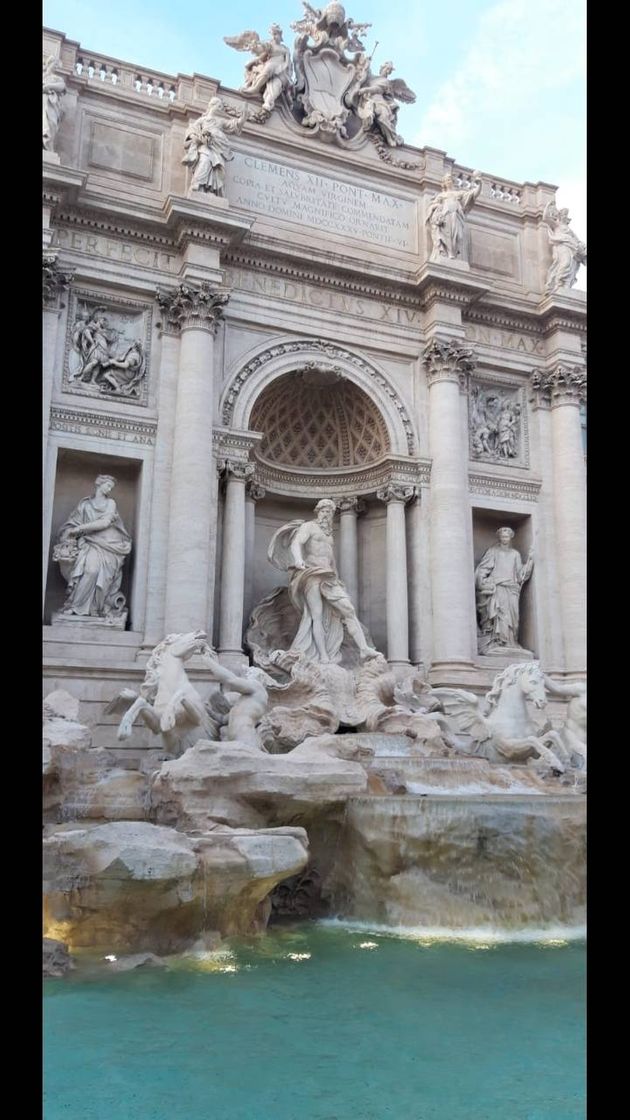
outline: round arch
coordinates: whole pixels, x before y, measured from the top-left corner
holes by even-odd
[[[414,429],[405,405],[387,376],[372,363],[344,348],[333,343],[313,339],[282,341],[262,347],[229,379],[222,395],[220,409],[221,421],[224,426],[243,431],[248,429],[253,407],[263,390],[279,377],[296,370],[318,370],[335,373],[351,381],[366,393],[382,416],[388,432],[391,451],[394,455],[411,456],[416,453],[417,441]]]

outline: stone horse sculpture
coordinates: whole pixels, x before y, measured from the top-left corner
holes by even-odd
[[[532,759],[535,766],[545,766],[561,774],[565,772],[566,766],[550,748],[547,733],[536,726],[527,708],[528,701],[541,711],[546,705],[545,677],[538,662],[514,663],[496,676],[490,691],[483,699],[461,689],[433,688],[433,695],[441,702],[448,727],[457,733],[469,736],[472,741],[472,749],[464,752],[480,756],[494,762],[524,763]]]
[[[225,728],[224,737],[263,748],[255,726],[267,709],[268,697],[260,670],[249,670],[246,677],[238,676],[216,662],[204,631],[193,632],[169,635],[154,648],[148,661],[144,680],[139,694],[131,689],[123,689],[104,711],[108,714],[127,708],[120,722],[117,734],[118,740],[126,740],[131,736],[134,723],[138,715],[154,734],[162,734],[168,753],[176,753],[190,744],[190,732],[195,731],[194,741],[201,737],[217,741],[221,735],[221,728]],[[239,696],[232,702],[218,691],[205,703],[188,677],[184,663],[195,653],[199,654],[210,671],[211,678]]]

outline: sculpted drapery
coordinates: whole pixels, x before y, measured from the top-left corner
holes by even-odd
[[[530,577],[533,567],[533,558],[531,550],[524,565],[518,551],[509,545],[514,533],[509,527],[498,530],[499,543],[486,551],[475,571],[475,582],[477,609],[479,618],[480,638],[479,644],[480,652],[499,647],[520,648],[518,639],[519,629],[519,602],[522,586]]]
[[[131,551],[132,542],[118,513],[116,503],[108,495],[115,483],[111,476],[97,476],[94,495],[80,501],[60,530],[54,557],[59,560],[62,573],[68,584],[68,592],[64,607],[64,613],[80,616],[108,617],[120,615],[125,605],[124,596],[120,593],[124,561]]]

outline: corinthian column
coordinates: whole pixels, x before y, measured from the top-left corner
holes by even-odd
[[[414,494],[414,487],[390,482],[386,487],[377,491],[377,498],[387,504],[386,544],[386,597],[388,661],[392,664],[409,664],[409,642],[407,562],[406,545],[405,504]]]
[[[245,508],[245,485],[254,473],[254,464],[241,461],[226,460],[225,464],[226,486],[224,506],[219,628],[219,651],[223,663],[238,665],[242,660],[242,641],[245,585],[245,551],[246,543]]]
[[[433,676],[441,676],[445,669],[466,669],[473,662],[474,620],[471,616],[472,603],[471,588],[474,566],[468,523],[470,517],[467,470],[468,448],[463,436],[462,402],[467,391],[469,375],[474,367],[473,352],[453,341],[433,340],[426,348],[424,358],[430,394],[429,419],[429,438],[431,459],[431,540],[430,557],[433,628]]]
[[[63,305],[61,295],[67,289],[73,278],[73,274],[60,269],[54,253],[44,253],[42,262],[43,266],[43,309],[44,313],[43,330],[43,406],[44,438],[46,439],[49,428],[51,402],[59,316]]]
[[[42,608],[44,604],[45,597],[52,516],[55,468],[54,463],[54,454],[48,451],[48,435],[50,424],[50,415],[59,317],[63,305],[61,296],[72,280],[74,274],[60,269],[55,254],[49,252],[43,254],[43,397],[42,405],[43,411],[42,421],[44,454],[43,460],[44,523],[43,527]]]
[[[359,586],[358,575],[358,553],[357,520],[358,515],[365,507],[357,497],[344,497],[337,501],[337,507],[340,512],[339,563],[339,574],[347,589],[351,601],[358,612],[359,608],[358,597]]]
[[[583,672],[586,667],[586,530],[585,469],[581,430],[580,405],[586,398],[586,371],[580,367],[568,367],[560,364],[551,371],[541,373],[536,371],[532,377],[532,388],[550,405],[551,415],[553,476],[553,499],[557,564],[558,570],[565,668],[569,672]]]
[[[264,498],[267,491],[259,484],[253,480],[246,483],[245,522],[245,574],[244,613],[247,620],[254,606],[253,599],[254,556],[255,540],[255,512],[256,502]]]
[[[206,283],[196,286],[186,283],[171,293],[163,293],[160,298],[164,320],[180,334],[180,341],[171,484],[165,614],[165,629],[167,633],[208,627],[209,549],[213,467],[212,448],[214,337],[229,295],[217,291]]]

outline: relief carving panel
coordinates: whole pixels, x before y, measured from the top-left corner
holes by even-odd
[[[112,295],[102,298],[91,292],[74,290],[71,296],[68,319],[62,383],[63,392],[101,398],[110,397],[121,398],[131,403],[147,406],[152,314],[152,307]]]

